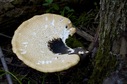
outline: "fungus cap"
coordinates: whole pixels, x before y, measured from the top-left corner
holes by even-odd
[[[17,55],[17,57],[21,60],[27,65],[33,68],[42,72],[56,72],[60,71],[65,70],[75,65],[79,62],[80,59],[78,55],[76,54],[72,54],[64,53],[66,54],[53,53],[52,49],[49,48],[49,43],[52,43],[53,40],[56,39],[60,38],[67,48],[73,52],[73,49],[69,48],[65,43],[65,41],[68,37],[69,35],[73,35],[75,32],[75,28],[72,27],[71,21],[67,18],[59,15],[47,13],[48,14],[37,15],[26,21],[21,24],[17,29],[14,34],[12,41],[12,48],[13,52]],[[58,48],[55,46],[53,46],[57,48],[54,49],[57,49]]]

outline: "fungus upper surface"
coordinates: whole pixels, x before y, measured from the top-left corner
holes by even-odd
[[[79,62],[79,56],[76,54],[68,54],[69,52],[73,52],[73,49],[69,48],[66,44],[65,41],[68,37],[69,35],[73,35],[75,32],[75,28],[73,28],[70,20],[69,19],[59,15],[53,14],[44,14],[42,15],[37,15],[26,21],[21,24],[15,32],[12,41],[12,47],[13,51],[17,56],[20,60],[21,60],[27,65],[33,68],[42,72],[55,72],[65,70],[75,65]],[[69,50],[71,51],[68,51]]]

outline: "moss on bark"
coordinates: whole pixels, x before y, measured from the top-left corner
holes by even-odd
[[[119,42],[119,40],[121,36],[120,35],[120,31],[123,30],[124,30],[125,26],[125,0],[100,0],[101,5],[100,6],[100,22],[99,29],[100,27],[99,32],[99,46],[97,54],[94,60],[94,66],[93,64],[94,68],[92,74],[88,82],[88,84],[102,84],[104,78],[106,78],[114,69],[115,71],[115,68],[117,64],[116,55],[118,55],[120,50],[117,50],[117,52],[113,49],[118,48],[120,48],[120,46],[116,45],[113,44],[116,42],[120,43]]]

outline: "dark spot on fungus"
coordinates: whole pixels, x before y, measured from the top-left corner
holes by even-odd
[[[48,43],[48,46],[50,50],[51,51],[56,54],[68,54],[70,52],[68,51],[69,49],[64,43],[61,38],[57,38],[57,39],[50,40]]]
[[[68,28],[67,24],[65,28]]]

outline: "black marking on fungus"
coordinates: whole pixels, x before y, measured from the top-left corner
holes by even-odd
[[[68,28],[67,24],[65,27],[66,28]]]
[[[50,40],[48,43],[48,46],[49,50],[56,54],[69,54],[69,50],[68,52],[69,49],[64,43],[61,38],[57,38],[57,39]]]

